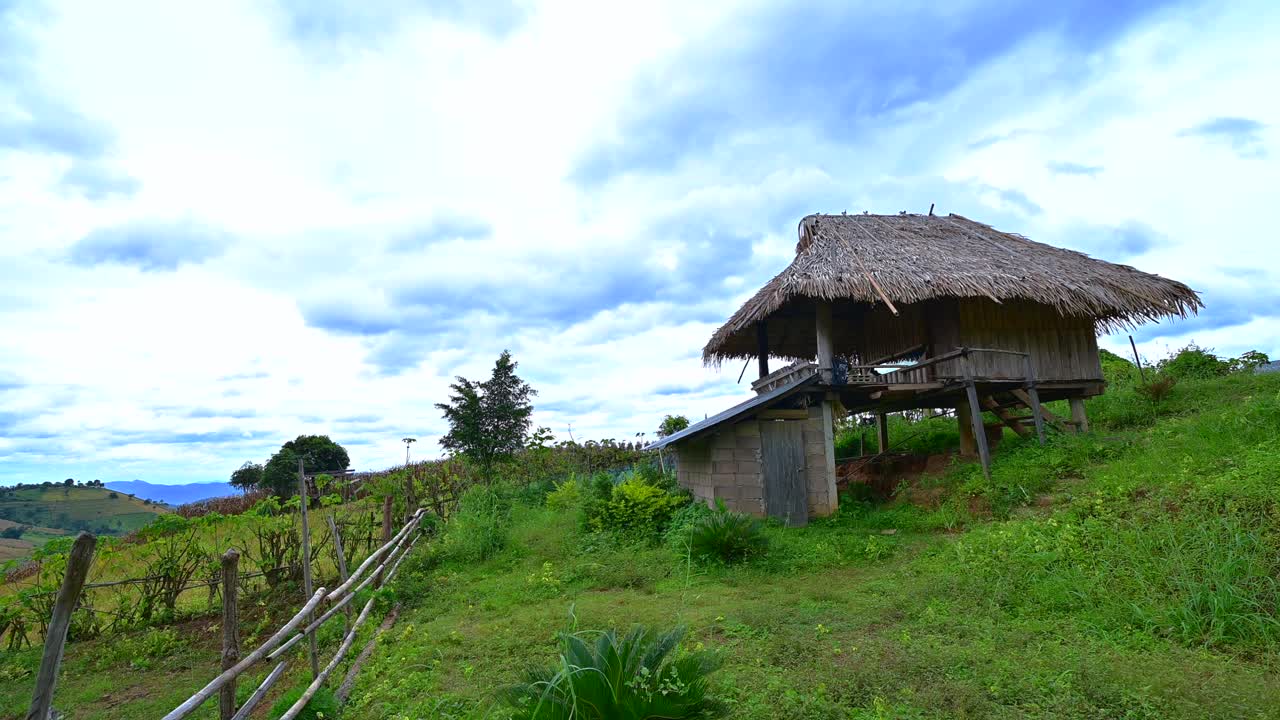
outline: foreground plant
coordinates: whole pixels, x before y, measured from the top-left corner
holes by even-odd
[[[502,699],[513,708],[515,720],[624,720],[707,718],[723,717],[727,709],[707,694],[707,676],[719,667],[719,660],[706,651],[681,654],[677,651],[685,629],[679,628],[659,634],[637,626],[620,639],[613,630],[601,632],[592,642],[586,633],[564,633],[559,636],[561,650],[558,665],[530,670],[523,682],[502,691]]]
[[[690,530],[689,541],[689,552],[696,557],[717,559],[726,563],[739,561],[755,555],[763,554],[767,547],[767,540],[760,522],[755,518],[745,514],[728,510],[721,506],[714,512],[695,521]]]

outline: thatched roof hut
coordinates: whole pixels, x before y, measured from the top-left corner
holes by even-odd
[[[809,215],[800,222],[796,256],[792,263],[748,300],[712,337],[703,350],[703,360],[712,365],[726,359],[756,357],[759,350],[756,327],[768,318],[785,318],[785,323],[770,323],[768,345],[772,356],[806,360],[814,357],[814,299],[883,308],[895,315],[901,306],[946,298],[979,298],[999,304],[1022,301],[1048,306],[1064,317],[1088,319],[1096,329],[1110,330],[1167,317],[1185,317],[1203,306],[1195,292],[1182,283],[1000,231],[958,215],[861,215]],[[836,353],[843,352],[837,336]]]

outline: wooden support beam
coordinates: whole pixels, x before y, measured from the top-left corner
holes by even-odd
[[[832,382],[832,370],[834,361],[832,319],[832,307],[829,301],[818,300],[815,305],[816,349],[817,362],[822,382],[827,383]]]
[[[298,459],[298,476],[299,482],[300,504],[302,567],[303,571],[304,589],[307,597],[311,596],[313,590],[311,570],[310,541],[310,534],[308,514],[309,501],[303,463],[303,458]],[[313,677],[317,677],[320,671],[318,657],[317,641],[313,631],[307,637],[309,645],[309,656]]]
[[[1044,420],[1049,421],[1058,431],[1066,432],[1065,426],[1069,423],[1040,404],[1038,398],[1033,400],[1031,396],[1026,390],[1020,389],[1013,389],[1010,392],[1034,412],[1034,406],[1040,406],[1040,410]]]
[[[767,327],[765,321],[762,320],[756,324],[756,331],[757,351],[759,378],[763,378],[770,373],[768,359],[769,353]]]
[[[965,376],[965,388],[972,419],[973,430],[977,443],[980,459],[985,477],[990,480],[990,454],[982,412],[973,375],[972,364],[967,354],[962,359]]]
[[[889,444],[887,420],[887,415],[884,413],[877,413],[876,417],[877,435],[878,452],[882,454],[887,452],[889,448]]]
[[[1084,402],[1083,398],[1077,397],[1071,397],[1069,401],[1072,416],[1072,420],[1077,432],[1085,433],[1089,431],[1089,426]]]
[[[1036,382],[1036,377],[1031,356],[1029,353],[1024,359],[1026,378],[1026,390],[1036,429],[1039,445],[1045,445],[1045,438],[1043,409],[1040,403]]]
[[[51,720],[55,715],[52,704],[66,641],[73,613],[78,603],[91,563],[96,543],[95,535],[82,531],[76,538],[68,555],[63,581],[58,591],[45,637],[45,643],[40,666],[35,678],[33,698],[26,716],[27,720]]]
[[[758,419],[765,420],[806,420],[809,416],[808,410],[804,409],[768,409],[760,412],[757,416]]]
[[[241,555],[232,547],[221,557],[221,576],[223,601],[222,622],[222,648],[221,669],[225,671],[235,666],[240,659],[238,600],[237,596],[238,582],[238,562]],[[232,720],[236,713],[236,679],[232,679],[219,691],[219,720]]]
[[[988,396],[981,398],[982,405],[987,409],[991,411],[1007,426],[1013,430],[1020,436],[1026,437],[1031,434],[1030,430],[1021,422],[1021,418],[1016,417],[1006,409],[1001,407],[993,398]]]

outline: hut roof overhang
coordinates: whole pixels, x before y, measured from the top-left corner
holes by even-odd
[[[659,440],[644,448],[650,451],[691,440],[710,432],[723,425],[735,422],[755,412],[768,408],[771,404],[779,402],[818,383],[819,377],[815,374],[796,380],[754,397]]]
[[[755,357],[758,353],[755,327],[770,318],[811,317],[815,301],[890,308],[944,298],[985,298],[995,302],[1028,301],[1054,307],[1061,315],[1090,317],[1099,329],[1116,330],[1167,317],[1188,317],[1203,306],[1196,292],[1182,283],[1126,266],[1095,259],[1083,253],[1050,246],[955,215],[809,215],[800,222],[796,256],[792,263],[748,300],[712,337],[703,350],[704,363],[715,364],[727,359]],[[813,358],[812,336],[801,332],[790,341],[769,325],[769,354],[792,359]]]

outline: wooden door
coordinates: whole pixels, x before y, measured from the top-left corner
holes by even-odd
[[[803,433],[803,423],[796,421],[761,421],[761,442],[763,485],[763,496],[766,515],[782,520],[789,526],[803,526],[807,524],[808,510]]]

